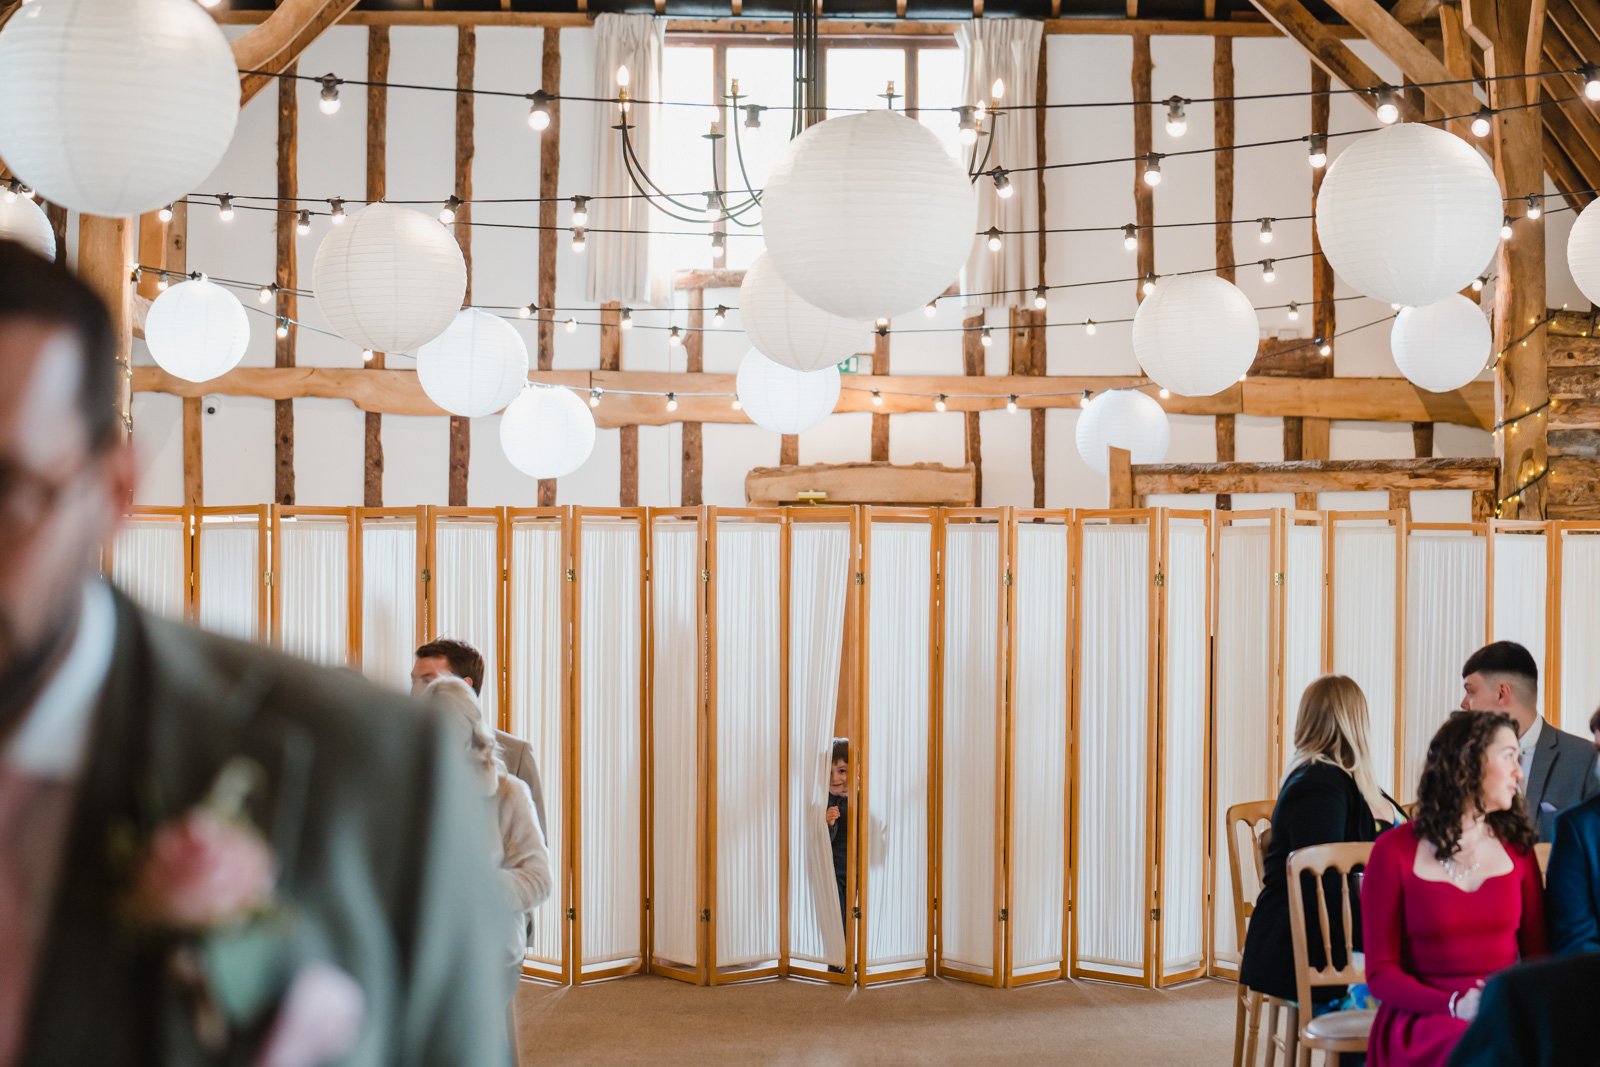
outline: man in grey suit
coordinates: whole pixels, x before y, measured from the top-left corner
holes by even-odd
[[[0,1018],[0,1064],[253,1063],[290,1030],[305,1038],[340,1004],[345,1036],[321,1049],[326,1058],[357,1064],[502,1064],[508,1061],[504,1013],[508,989],[500,957],[505,905],[496,891],[482,801],[457,740],[442,721],[361,681],[147,615],[98,577],[101,553],[130,505],[138,467],[118,419],[118,340],[101,301],[69,272],[11,242],[0,246],[0,546]]]
[[[1553,841],[1558,812],[1574,806],[1596,793],[1600,786],[1595,777],[1596,751],[1590,741],[1558,730],[1538,713],[1538,668],[1529,650],[1513,641],[1497,641],[1477,650],[1462,668],[1464,694],[1461,709],[1507,713],[1517,724],[1525,795],[1530,815],[1536,819],[1540,841]]]

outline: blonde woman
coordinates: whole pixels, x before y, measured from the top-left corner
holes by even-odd
[[[1295,751],[1275,804],[1264,861],[1262,887],[1248,928],[1239,979],[1254,991],[1292,1001],[1296,998],[1286,865],[1288,855],[1296,849],[1329,842],[1372,841],[1399,819],[1398,806],[1376,785],[1368,748],[1369,716],[1366,698],[1357,684],[1346,676],[1326,675],[1313,682],[1302,695],[1295,730]],[[1342,945],[1343,934],[1336,875],[1328,888],[1332,926],[1329,942]],[[1351,900],[1356,946],[1361,946],[1359,899]],[[1342,992],[1335,986],[1317,990],[1318,1002],[1337,1000]],[[1304,887],[1309,914],[1316,914],[1315,886],[1308,880]],[[1321,966],[1320,944],[1312,947],[1311,964]]]

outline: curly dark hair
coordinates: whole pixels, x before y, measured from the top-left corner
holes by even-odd
[[[1502,713],[1483,711],[1459,711],[1452,713],[1431,740],[1418,788],[1418,799],[1414,821],[1417,835],[1433,845],[1440,860],[1449,858],[1459,851],[1462,815],[1470,810],[1483,813],[1481,797],[1487,751],[1498,730],[1509,729],[1516,735],[1514,719]],[[1504,844],[1527,852],[1534,845],[1537,834],[1527,815],[1522,796],[1518,794],[1509,810],[1485,813],[1489,831]]]

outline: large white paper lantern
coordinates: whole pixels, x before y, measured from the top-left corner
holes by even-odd
[[[0,197],[0,239],[17,242],[48,259],[55,259],[56,242],[53,228],[46,213],[28,196]]]
[[[745,414],[757,425],[778,434],[799,434],[818,424],[833,411],[840,393],[840,373],[835,365],[811,372],[801,372],[774,362],[752,348],[743,359],[736,376],[736,392]]]
[[[1491,168],[1475,148],[1453,135],[1426,125],[1407,122],[1363,136],[1343,151],[1329,168],[1316,201],[1315,224],[1323,252],[1338,276],[1355,290],[1374,299],[1406,306],[1428,305],[1462,289],[1481,274],[1495,252],[1504,215],[1500,186]]]
[[[740,289],[739,303],[740,321],[752,345],[774,362],[798,371],[809,372],[836,365],[857,352],[859,344],[870,335],[867,323],[834,316],[810,304],[793,292],[773,267],[767,254],[763,254],[747,270]]]
[[[231,47],[211,16],[192,0],[37,0],[18,11],[0,32],[0,138],[0,154],[20,180],[56,203],[91,214],[118,217],[150,211],[181,198],[202,184],[223,157],[232,138],[239,110],[240,78]]]
[[[895,111],[879,110],[833,118],[817,124],[792,141],[768,178],[762,200],[762,226],[768,252],[780,276],[801,298],[823,311],[848,319],[870,321],[918,309],[944,292],[957,277],[976,240],[977,200],[967,173],[930,129]]]
[[[1484,372],[1492,351],[1492,332],[1490,324],[1480,307],[1462,295],[1453,294],[1430,305],[1404,308],[1396,318],[1391,333],[1391,348],[1397,366],[1406,379],[1423,389],[1435,392],[1447,392],[1462,388]]]
[[[529,386],[505,409],[500,422],[500,439],[505,456],[518,470],[536,479],[559,478],[574,472],[587,461],[595,443],[595,424],[590,408],[567,388]]]
[[[528,379],[528,351],[521,337],[513,327],[497,316],[471,308],[461,310],[443,334],[417,350],[417,374],[422,389],[438,406],[456,416],[479,417],[498,411],[516,399]]]
[[[235,367],[243,357],[249,340],[249,322],[244,308],[230,290],[199,277],[173,285],[157,296],[148,309],[144,325],[145,342],[156,363],[170,374],[189,381],[202,382],[218,377]]]
[[[316,255],[313,272],[317,305],[337,334],[364,348],[384,352],[411,352],[442,334],[455,318],[465,296],[466,270],[461,250],[451,233],[436,219],[416,211],[384,203],[374,203],[349,216],[344,225],[330,228]]]
[[[1147,375],[1164,388],[1184,396],[1204,396],[1216,394],[1238,380],[1254,362],[1259,342],[1259,320],[1249,300],[1232,284],[1213,275],[1189,275],[1161,279],[1137,309],[1132,332],[1132,343],[1137,360]]]
[[[1155,399],[1138,390],[1111,390],[1095,395],[1084,407],[1077,422],[1076,443],[1080,455],[1088,466],[1103,475],[1109,473],[1109,447],[1127,449],[1131,454],[1131,462],[1137,464],[1159,463],[1165,457],[1170,441],[1170,425],[1165,411]]]
[[[1600,211],[1592,203],[1578,215],[1569,233],[1567,248],[1567,258],[1570,271],[1580,291],[1594,304],[1600,304]]]

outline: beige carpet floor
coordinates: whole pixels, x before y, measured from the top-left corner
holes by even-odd
[[[1232,1053],[1235,986],[1221,981],[1201,980],[1157,992],[1099,983],[1052,983],[1006,992],[949,981],[924,981],[853,991],[799,981],[773,981],[712,989],[693,987],[660,977],[638,977],[563,990],[524,982],[517,1000],[523,1064],[820,1064],[1069,1063],[1075,1066],[1227,1065]]]

